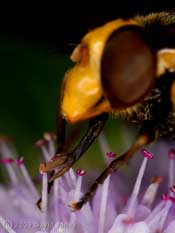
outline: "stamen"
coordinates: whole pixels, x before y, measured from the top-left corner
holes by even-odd
[[[141,149],[141,152],[143,156],[149,159],[153,159],[154,157],[154,155],[149,151],[145,149]]]
[[[161,233],[164,226],[169,210],[172,205],[172,202],[168,201],[168,203],[167,201],[161,211],[158,212],[156,216],[155,214],[153,218],[152,219],[151,217],[149,222],[147,222],[148,226],[152,229],[153,233],[155,230],[155,232],[157,231],[159,232],[160,231]]]
[[[79,199],[81,195],[82,178],[86,173],[85,171],[81,169],[77,169],[76,173],[78,177],[75,189],[74,196],[74,202],[77,202]],[[75,226],[76,220],[76,214],[73,212],[71,215],[70,224],[71,226]],[[73,230],[72,228],[70,233],[73,233],[74,228]],[[71,202],[69,206],[71,207]]]
[[[170,196],[167,194],[162,194],[162,200],[166,201],[170,201]]]
[[[55,143],[56,135],[52,133],[45,133],[43,136],[46,141],[48,141],[48,150],[50,157],[50,158],[54,156],[56,152],[55,147]]]
[[[2,158],[0,161],[0,163],[4,164],[6,164],[4,165],[9,164],[14,162],[14,159],[10,158]]]
[[[58,221],[59,214],[58,205],[59,189],[59,179],[55,179],[54,182],[54,203],[55,217],[55,221]]]
[[[72,168],[71,167],[68,171],[68,172],[65,173],[64,176],[65,179],[69,188],[75,188],[76,184],[77,178]],[[80,169],[76,169],[79,170],[77,174],[77,172],[76,170],[77,175],[85,175],[85,171],[84,171]],[[78,174],[79,173],[81,174]]]
[[[108,156],[108,159],[106,163],[106,167],[108,167],[112,160],[112,158],[113,158],[118,154],[116,154],[112,152],[107,152],[106,155],[107,158]]]
[[[112,158],[116,157],[117,154],[112,152],[107,152],[106,155],[107,157]]]
[[[144,149],[144,150],[141,151],[141,152],[144,156],[145,157],[140,168],[139,173],[137,177],[135,185],[133,191],[131,195],[131,199],[130,197],[127,213],[129,215],[127,216],[134,217],[135,211],[135,206],[138,195],[140,190],[141,184],[146,167],[148,160],[148,159],[152,159],[154,157],[151,152],[148,151]]]
[[[162,196],[162,200],[167,201],[171,201],[174,205],[175,201],[175,198],[167,194],[163,194]]]
[[[168,155],[169,159],[173,159],[171,160],[175,159],[175,148],[174,150],[173,148],[169,150]]]
[[[152,230],[159,230],[161,232],[162,230],[167,217],[169,210],[173,203],[173,198],[167,194],[163,194],[162,196],[162,200],[164,200],[158,204],[151,213],[145,220],[146,223],[150,226]],[[157,226],[159,226],[159,229],[157,229]]]
[[[76,178],[74,170],[71,168],[70,167],[69,172],[70,176],[73,183],[77,182],[76,181]]]
[[[171,196],[170,198],[173,204],[175,204],[175,198]]]
[[[3,157],[2,160],[3,160],[5,165],[6,165],[5,167],[9,176],[10,179],[13,186],[16,186],[18,184],[18,180],[14,167],[13,167],[11,162],[9,160],[9,154],[12,158],[13,160],[13,157],[8,145],[6,145],[6,141],[5,143],[2,139],[0,142],[0,151]]]
[[[67,186],[70,188],[74,188],[76,185],[76,183],[77,182],[73,183],[71,178],[70,173],[68,170],[64,175],[63,178],[65,179],[65,183],[67,183]]]
[[[110,176],[108,176],[103,185],[102,190],[101,202],[99,216],[98,231],[98,233],[104,233],[105,231],[105,227],[104,229],[105,223],[106,214],[105,216],[107,204],[108,193],[110,181]]]
[[[17,165],[19,166],[23,164],[24,162],[24,158],[22,157],[18,157],[16,160]]]
[[[7,221],[2,217],[0,215],[0,223],[3,227],[8,233],[16,233],[11,227],[8,221]]]
[[[45,172],[47,172],[46,165],[45,163],[41,163],[40,162],[39,171],[41,175]]]
[[[102,155],[105,155],[109,150],[110,152],[110,149],[106,138],[103,132],[101,132],[98,138],[98,142],[100,146],[100,148]],[[107,160],[106,156],[104,156],[105,162],[107,162]]]
[[[175,221],[171,221],[167,227],[166,228],[164,232],[165,233],[173,233],[173,232],[175,228]]]
[[[110,163],[113,157],[114,158],[117,154],[110,151],[108,143],[104,133],[102,132],[101,132],[98,138],[99,146],[100,144],[100,149],[105,160],[105,164],[107,168]]]
[[[81,169],[77,169],[76,172],[77,176],[84,176],[86,173],[86,171]]]
[[[85,176],[86,172],[85,171],[81,169],[77,169],[76,173],[78,177],[76,184],[74,195],[74,201],[69,204],[69,207],[71,207],[73,211],[73,208],[72,208],[75,202],[77,202],[79,200],[81,192],[82,179],[83,175],[80,174],[84,174]]]
[[[160,183],[162,180],[163,179],[159,176],[155,176],[152,181],[152,182],[149,186],[145,192],[145,193],[142,199],[141,203],[146,206],[150,208],[155,199]]]
[[[50,160],[50,155],[47,148],[46,147],[46,143],[47,141],[43,139],[38,140],[35,144],[41,151],[42,155],[43,155],[46,162]]]
[[[86,171],[81,169],[77,169],[76,174],[77,172],[78,177],[75,189],[74,196],[74,200],[77,202],[79,200],[81,193],[82,179],[82,178],[86,173]]]
[[[40,148],[45,145],[46,145],[46,140],[42,139],[39,139],[39,140],[35,142],[35,146],[39,148]]]
[[[146,223],[143,221],[139,222],[135,222],[134,219],[128,217],[128,215],[124,214],[119,214],[115,220],[111,228],[108,232],[109,233],[146,233],[150,232],[148,227]]]
[[[20,169],[26,183],[29,188],[29,189],[33,195],[35,199],[38,199],[39,197],[38,191],[37,190],[31,178],[31,177],[28,172],[27,169],[24,164],[24,160],[23,157],[18,157],[20,158],[17,158],[16,162]]]
[[[56,139],[56,135],[53,133],[47,132],[43,134],[44,139],[47,141],[55,141]]]
[[[6,164],[6,168],[10,179],[12,184],[12,185],[16,186],[18,183],[18,179],[16,174],[12,166],[10,165],[12,164]]]
[[[174,165],[175,155],[175,151],[174,149],[170,149],[168,153],[169,161],[168,177],[169,177],[168,187],[172,187],[174,185],[175,181],[175,169]]]
[[[43,226],[47,226],[47,214],[48,198],[48,178],[47,173],[43,173],[42,182],[42,205],[41,207],[42,211],[41,215],[42,213],[42,220],[41,218]]]

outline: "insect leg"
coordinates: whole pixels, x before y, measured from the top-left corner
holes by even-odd
[[[59,117],[57,119],[57,144],[58,146],[57,153],[61,153],[63,150],[65,142],[66,134],[66,123],[65,119],[62,118],[60,112],[58,114]]]
[[[128,151],[118,158],[112,161],[110,164],[102,173],[96,180],[94,184],[90,187],[88,192],[82,196],[82,197],[79,202],[75,203],[71,203],[70,206],[73,210],[77,210],[81,209],[84,204],[90,200],[95,193],[99,185],[103,183],[106,178],[120,167],[125,164],[133,157],[135,153],[139,148],[148,144],[154,140],[155,138],[156,137],[151,134],[143,133],[144,134],[140,134],[136,141],[133,145]]]
[[[59,114],[60,117],[58,117],[57,122],[57,143],[58,147],[57,149],[57,153],[61,153],[63,151],[65,143],[66,131],[66,122],[63,118],[62,119],[60,114]],[[40,197],[37,202],[36,204],[41,211],[42,208],[42,198]],[[48,183],[48,191],[47,189],[48,194],[49,194],[53,186],[53,181],[52,181]],[[51,177],[55,175],[55,171],[53,169],[49,175]]]
[[[106,122],[108,118],[108,114],[104,113],[90,121],[90,124],[88,130],[86,134],[81,140],[79,144],[70,152],[63,152],[58,154],[51,160],[48,163],[40,165],[40,169],[41,173],[50,171],[54,169],[58,169],[58,172],[55,174],[50,178],[50,182],[51,182],[58,177],[62,176],[65,172],[69,170],[77,160],[79,160],[82,155],[86,152],[89,147],[97,137],[103,128],[105,123]]]

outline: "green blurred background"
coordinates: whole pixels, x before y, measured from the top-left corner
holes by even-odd
[[[16,148],[19,155],[25,157],[26,164],[29,168],[31,173],[36,173],[39,165],[39,150],[34,146],[35,141],[41,138],[44,132],[56,132],[56,122],[58,107],[58,103],[60,92],[60,87],[65,71],[72,66],[69,60],[69,53],[61,51],[48,53],[48,49],[46,44],[32,43],[29,41],[11,39],[6,37],[1,38],[0,43],[1,63],[1,91],[1,102],[0,127],[2,135],[8,135],[12,140]],[[97,158],[101,158],[97,143],[97,141],[88,152],[88,156],[86,156],[76,165],[86,168],[91,167],[95,168],[97,164],[101,165],[104,163]],[[106,134],[110,135],[109,138],[117,139],[120,150],[122,147],[122,143],[120,131],[121,125],[118,120],[110,120],[105,128]],[[88,124],[84,124],[84,129],[80,132],[82,136]],[[110,140],[109,144],[113,147],[113,142],[116,140]],[[110,130],[110,126],[112,123],[112,130]],[[95,157],[95,164],[94,161],[94,155]]]
[[[37,174],[40,160],[39,152],[34,145],[35,141],[42,137],[43,133],[48,131],[56,132],[56,120],[58,108],[58,102],[60,91],[60,87],[65,71],[73,65],[69,60],[69,56],[74,46],[87,31],[109,20],[122,16],[131,16],[135,14],[170,9],[172,10],[175,5],[174,1],[141,1],[130,2],[125,0],[122,5],[118,6],[117,9],[114,5],[106,6],[105,10],[99,10],[89,7],[85,11],[77,4],[73,4],[66,8],[66,3],[59,6],[57,12],[53,10],[50,12],[52,16],[47,18],[47,28],[49,24],[49,30],[46,30],[46,22],[42,21],[37,10],[36,14],[29,14],[24,11],[22,19],[18,20],[16,16],[8,25],[5,25],[5,29],[0,38],[0,75],[1,79],[0,102],[0,133],[11,137],[16,147],[19,155],[25,156],[26,165],[29,169],[31,174]],[[127,130],[125,124],[115,120],[110,120],[105,127],[105,131],[111,150],[120,153],[123,151],[131,144],[132,140],[128,140],[130,131]],[[83,157],[77,165],[87,169],[94,168],[98,165],[100,169],[104,166],[100,156],[100,151],[96,141],[88,152],[88,156]],[[63,17],[58,13],[63,12]]]

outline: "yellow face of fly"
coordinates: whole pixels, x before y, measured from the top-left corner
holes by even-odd
[[[138,24],[133,20],[123,20],[119,19],[106,24],[103,26],[93,30],[86,34],[79,45],[75,48],[71,56],[72,61],[76,62],[75,66],[65,74],[63,85],[61,105],[61,113],[64,118],[71,123],[90,118],[90,117],[95,116],[101,113],[109,110],[110,106],[109,102],[105,98],[98,107],[98,102],[102,99],[103,95],[100,78],[100,65],[102,54],[106,41],[112,32],[118,28],[127,25],[134,24]]]

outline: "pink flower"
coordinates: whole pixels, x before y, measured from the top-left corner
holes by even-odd
[[[175,189],[174,187],[175,177],[174,164],[175,158],[172,148],[166,156],[167,163],[163,166],[167,167],[168,183],[164,175],[157,174],[148,185],[147,181],[147,177],[152,175],[149,173],[158,171],[159,164],[157,163],[153,172],[148,169],[154,161],[157,154],[151,152],[146,149],[142,149],[138,154],[142,161],[139,169],[135,178],[135,183],[132,189],[128,190],[131,177],[128,177],[126,173],[116,172],[106,179],[103,185],[100,186],[91,202],[86,204],[80,211],[72,212],[69,205],[72,201],[78,201],[85,190],[82,191],[82,183],[86,183],[84,177],[86,174],[85,170],[79,169],[75,172],[72,168],[62,177],[54,181],[53,187],[50,193],[47,193],[48,185],[48,174],[42,174],[42,189],[40,193],[31,178],[25,166],[23,158],[18,156],[11,144],[8,141],[1,139],[0,144],[1,164],[6,168],[9,178],[9,184],[0,186],[0,232],[5,233],[57,233],[61,232],[72,233],[160,233],[175,233]],[[36,144],[40,149],[47,162],[55,153],[54,136],[50,134],[46,134],[43,139],[38,141]],[[36,204],[41,192],[42,198],[42,211],[39,210]],[[116,153],[110,152],[106,164],[113,158]],[[99,142],[104,144],[104,141]],[[105,146],[101,144],[101,147]]]

